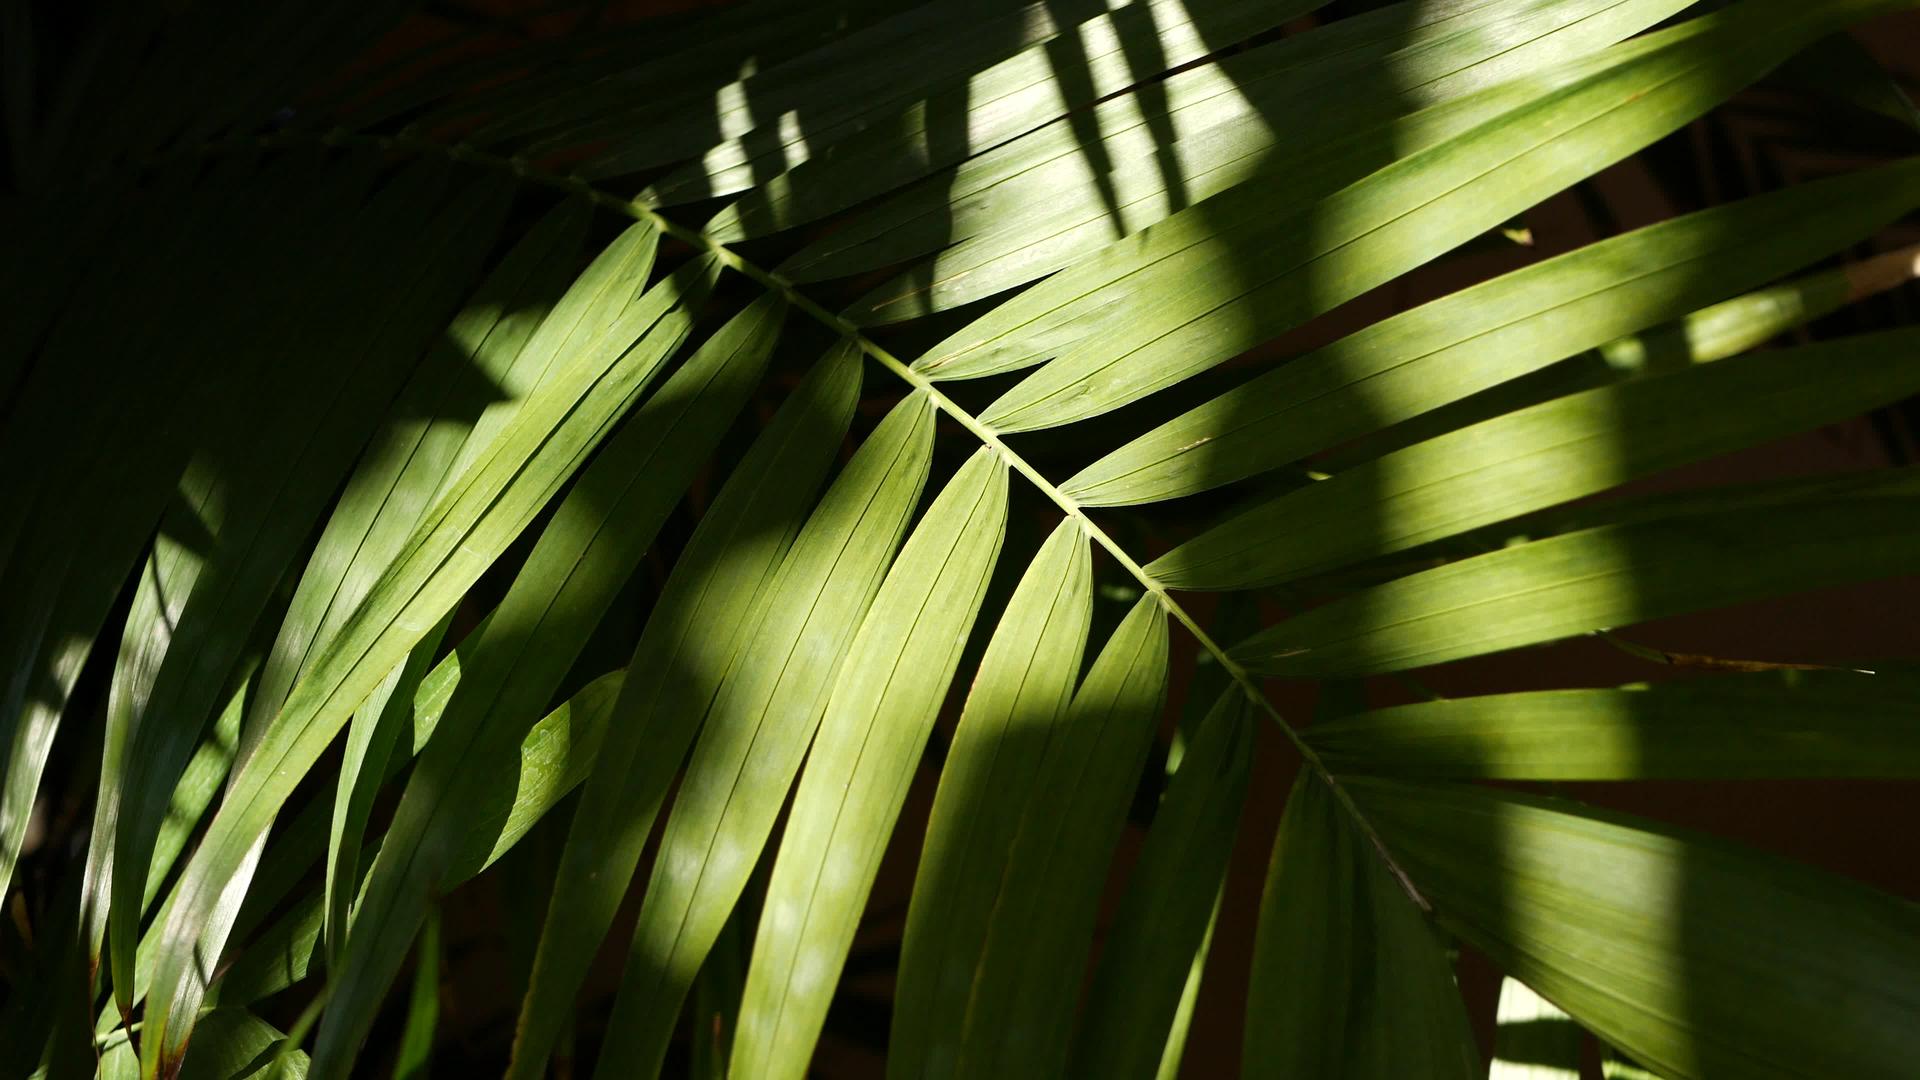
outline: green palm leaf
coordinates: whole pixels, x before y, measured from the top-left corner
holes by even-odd
[[[96,12],[32,1],[3,15],[0,338],[0,862],[0,1077],[486,1073],[799,1077],[819,1070],[920,1078],[1225,1073],[1282,1076],[1483,1076],[1474,1030],[1496,1028],[1491,1075],[1572,1075],[1590,1030],[1619,1075],[1895,1076],[1912,1058],[1912,904],[1822,871],[1526,790],[1534,782],[1912,779],[1911,659],[1878,619],[1916,569],[1912,394],[1913,112],[1848,27],[1894,41],[1915,0],[1569,0],[743,3],[641,16],[620,5],[258,5],[231,0]],[[1861,584],[1867,616],[1799,620],[1794,645],[1729,653],[1677,619],[1648,647],[1618,627]],[[1290,781],[1262,895],[1234,854]],[[1455,977],[1457,942],[1504,969],[1501,1004]]]
[[[1307,737],[1330,767],[1369,774],[1468,779],[1621,780],[1657,778],[1898,777],[1920,770],[1909,706],[1913,696],[1912,678],[1898,674],[1788,670],[1670,683],[1642,689],[1548,691],[1451,699],[1364,713],[1315,726]]]
[[[839,959],[849,946],[916,764],[979,607],[1004,534],[1007,469],[986,449],[977,452],[934,501],[905,545],[849,647],[799,783],[771,878],[739,1014],[731,1071],[747,1076],[800,1075],[825,1014]]]
[[[981,659],[949,752],[930,818],[905,930],[889,1057],[890,1076],[926,1075],[935,1059],[952,1059],[959,1031],[951,1020],[964,1014],[972,987],[971,972],[985,949],[1008,852],[1021,827],[1025,799],[1035,783],[1044,752],[1072,699],[1088,637],[1092,598],[1092,565],[1085,541],[1073,522],[1065,521],[1052,532],[1022,576]]]
[[[1379,863],[1365,841],[1348,828],[1326,785],[1312,776],[1296,780],[1268,871],[1248,997],[1244,1076],[1471,1077],[1480,1075],[1477,1053],[1441,941]]]
[[[860,377],[857,357],[837,349],[819,363],[753,447],[701,521],[635,650],[629,669],[635,676],[615,707],[617,721],[599,756],[566,845],[515,1039],[514,1070],[536,1071],[543,1066],[565,1012],[626,891],[654,818],[717,689],[737,660],[761,593],[800,531],[801,520],[850,421]]]
[[[933,419],[925,398],[914,394],[897,405],[839,476],[807,522],[757,605],[758,621],[717,692],[669,818],[614,1010],[615,1025],[598,1067],[604,1076],[657,1071],[676,1014],[701,963],[745,885],[825,709],[844,650],[864,618],[905,531],[930,467]]]
[[[1481,789],[1412,786],[1386,781],[1351,782],[1357,798],[1429,888],[1442,922],[1607,1039],[1666,1076],[1896,1076],[1914,1056],[1914,1029],[1892,1018],[1910,1016],[1915,1008],[1913,906],[1849,881],[1708,839],[1556,800]],[[1791,986],[1776,978],[1783,969],[1798,973]],[[1738,904],[1720,900],[1728,890],[1741,895]]]

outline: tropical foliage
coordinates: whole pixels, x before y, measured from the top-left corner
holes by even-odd
[[[1653,619],[1920,571],[1920,476],[1901,466],[1659,493],[1627,483],[1895,405],[1920,390],[1920,328],[1805,329],[1915,276],[1913,249],[1862,255],[1920,205],[1920,158],[1884,152],[1538,258],[1521,245],[1529,210],[1682,132],[1764,77],[1785,80],[1911,139],[1912,109],[1843,32],[1911,0],[1427,0],[1322,6],[1320,0],[748,1],[629,21],[602,3],[496,18],[445,5],[201,2],[5,7],[8,197],[0,262],[0,656],[0,881],[9,891],[0,1075],[422,1077],[435,1052],[444,899],[479,874],[503,881],[518,1014],[494,1064],[523,1079],[590,1051],[594,1076],[807,1074],[891,845],[915,853],[885,1041],[889,1077],[1159,1077],[1178,1070],[1230,861],[1263,739],[1299,762],[1263,889],[1243,1027],[1248,1077],[1577,1076],[1584,1028],[1606,1044],[1611,1075],[1901,1077],[1920,1057],[1920,912],[1908,901],[1768,853],[1567,799],[1556,782],[1920,776],[1914,681],[1899,653],[1752,663],[1658,653],[1611,631]],[[1663,664],[1657,680],[1439,698],[1409,671],[1591,634]],[[1297,348],[1294,330],[1458,251],[1499,253],[1502,271]],[[1508,974],[1491,1062],[1477,1044],[1454,969],[1463,946]],[[1284,700],[1317,685],[1314,721]]]

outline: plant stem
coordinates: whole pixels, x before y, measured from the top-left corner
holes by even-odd
[[[1384,841],[1345,788],[1298,731],[1281,716],[1251,674],[1214,641],[1183,606],[1072,499],[1003,441],[997,432],[948,398],[933,382],[865,335],[861,327],[823,307],[785,278],[750,261],[703,232],[672,221],[653,206],[601,190],[582,178],[539,171],[527,159],[497,155],[458,143],[445,143],[410,135],[376,136],[337,131],[319,137],[326,144],[441,155],[484,168],[509,171],[531,183],[559,190],[634,220],[646,220],[665,234],[711,255],[722,265],[782,296],[788,303],[855,344],[862,352],[901,379],[996,453],[1078,525],[1084,535],[1104,549],[1219,663],[1253,704],[1267,714],[1353,820],[1411,901],[1427,914],[1433,908],[1392,855]],[[253,140],[254,145],[274,145],[314,138],[287,131]]]

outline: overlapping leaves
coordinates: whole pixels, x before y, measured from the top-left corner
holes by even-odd
[[[1867,889],[1667,829],[1533,796],[1434,781],[1915,775],[1920,757],[1899,707],[1908,681],[1847,668],[1638,688],[1501,695],[1352,713],[1297,732],[1264,699],[1260,676],[1351,681],[1809,588],[1914,573],[1920,505],[1905,474],[1586,504],[1626,481],[1855,415],[1913,393],[1917,337],[1907,329],[1747,354],[1767,338],[1913,275],[1913,258],[1770,284],[1865,239],[1915,207],[1912,160],[1760,195],[1608,239],[1411,309],[1261,374],[1117,447],[1090,433],[1080,475],[1056,484],[1003,436],[1158,406],[1161,392],[1438,257],[1683,126],[1847,23],[1910,4],[1749,0],[1663,27],[1685,0],[1407,2],[1281,36],[1310,3],[814,5],[758,0],[672,35],[526,47],[516,78],[476,56],[368,92],[315,97],[373,133],[247,145],[277,100],[387,20],[336,3],[310,24],[225,3],[171,25],[151,53],[108,50],[180,92],[123,102],[78,78],[71,107],[13,127],[20,176],[46,177],[78,116],[100,133],[73,159],[76,175],[144,177],[119,232],[123,251],[94,265],[54,257],[69,235],[36,227],[5,271],[34,301],[8,337],[4,557],[7,779],[0,805],[0,879],[13,877],[45,765],[90,655],[110,667],[90,851],[69,887],[76,911],[33,962],[62,993],[7,1001],[0,1057],[55,1067],[84,1058],[96,1027],[103,1071],[131,1070],[134,1010],[143,1076],[307,1070],[299,1043],[245,1010],[326,968],[312,1072],[347,1076],[440,895],[492,864],[584,782],[529,963],[509,1074],[541,1076],[628,888],[641,895],[596,1075],[657,1074],[695,985],[724,989],[733,1028],[695,1057],[743,1076],[804,1076],[929,739],[946,746],[907,915],[887,1067],[894,1076],[1161,1076],[1176,1068],[1262,724],[1303,754],[1264,893],[1243,1056],[1258,1075],[1478,1075],[1444,935],[1469,941],[1579,1023],[1666,1075],[1880,1075],[1912,1059],[1912,911]],[[1202,626],[1174,589],[1251,591],[1282,583],[1328,601],[1203,654],[1215,679],[1156,798],[1140,798],[1177,666],[1171,623]],[[1256,499],[1142,567],[1082,507],[1151,504],[1234,485],[1326,452],[1334,476]],[[1021,288],[904,364],[853,327],[911,320]],[[216,38],[290,59],[229,79],[175,45]],[[1152,811],[1110,926],[1099,918],[1129,814]],[[975,415],[933,384],[1033,369]],[[426,964],[400,1062],[428,1060],[436,1011]],[[836,317],[797,287],[880,270]],[[787,379],[803,321],[841,337],[803,378]],[[1065,516],[1042,544],[1021,528],[1032,487]],[[1593,349],[1611,374],[1573,388],[1544,380]],[[1125,617],[1094,619],[1099,575],[1128,580]],[[859,422],[865,355],[879,366],[885,418]],[[788,242],[778,274],[723,245]],[[677,215],[712,196],[733,197],[700,233]],[[659,580],[638,616],[622,601],[649,560]],[[236,132],[246,149],[202,170],[195,155]],[[558,205],[531,224],[520,185]],[[684,504],[699,520],[683,543],[669,527]],[[647,172],[638,203],[606,186]]]

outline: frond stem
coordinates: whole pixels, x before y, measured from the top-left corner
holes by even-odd
[[[988,447],[1070,517],[1089,539],[1107,551],[1128,574],[1221,665],[1248,698],[1274,722],[1307,765],[1335,796],[1412,902],[1425,913],[1433,908],[1394,857],[1349,793],[1315,751],[1270,702],[1253,675],[1212,638],[1162,584],[1085,513],[1082,507],[1003,441],[998,433],[947,397],[934,382],[866,336],[862,328],[814,301],[789,280],[748,260],[702,231],[673,222],[652,205],[606,192],[582,178],[537,170],[526,159],[492,154],[473,147],[410,136],[376,136],[335,131],[320,138],[328,144],[439,154],[481,167],[509,171],[530,183],[559,190],[635,220],[646,220],[663,233],[707,253],[724,266],[782,296],[791,305],[855,344],[862,352],[927,398],[941,411]],[[291,132],[254,139],[254,145],[271,145],[303,139]]]

